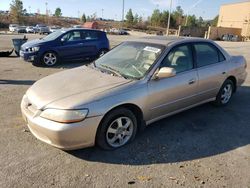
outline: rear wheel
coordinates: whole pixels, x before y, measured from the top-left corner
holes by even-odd
[[[223,106],[227,105],[230,101],[233,94],[234,88],[235,87],[232,81],[228,79],[223,83],[223,84],[218,94],[217,95],[216,100],[214,102],[215,105],[219,106]]]
[[[58,61],[58,58],[56,53],[54,52],[46,52],[42,57],[42,61],[43,65],[51,67],[52,66],[56,65]]]
[[[109,51],[106,49],[101,49],[99,52],[98,57],[101,57]]]
[[[99,128],[98,128],[96,140],[97,145],[104,149],[109,150],[119,148],[123,146],[132,141],[135,137],[137,130],[137,123],[135,115],[129,110],[125,108],[120,108],[110,112],[104,119],[101,124]]]

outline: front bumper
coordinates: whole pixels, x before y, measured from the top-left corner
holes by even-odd
[[[20,54],[19,52],[21,58],[25,61],[30,62],[35,62],[39,60],[39,56],[38,52],[29,53],[22,50],[20,50]]]
[[[87,118],[81,122],[78,123],[66,124],[56,122],[45,119],[39,116],[39,110],[35,112],[29,107],[25,106],[23,101],[21,104],[21,109],[23,117],[27,124],[29,129],[34,136],[38,139],[46,143],[58,148],[65,150],[70,150],[83,148],[87,147],[94,146],[96,133],[98,126],[102,118],[102,116],[91,117]]]

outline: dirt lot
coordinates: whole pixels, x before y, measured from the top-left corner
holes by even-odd
[[[66,69],[82,65],[83,63],[64,64],[54,68],[37,68],[14,56],[7,58],[0,58],[0,102],[1,106],[0,121],[0,187],[131,187],[232,187],[250,187],[250,96],[250,75],[244,85],[240,87],[232,100],[231,104],[224,108],[217,108],[209,104],[204,105],[177,115],[165,119],[153,124],[138,136],[133,143],[121,149],[110,152],[100,150],[96,147],[68,152],[62,151],[37,140],[27,129],[20,112],[20,101],[25,92],[35,81],[48,75]],[[220,42],[231,54],[243,54],[250,63],[250,43],[240,43]],[[15,36],[0,35],[0,50],[11,46],[10,39]],[[131,37],[110,36],[111,45],[114,45]],[[29,35],[30,39],[39,36]],[[250,73],[250,64],[247,71]]]

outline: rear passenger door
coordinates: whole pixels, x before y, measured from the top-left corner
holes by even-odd
[[[82,36],[84,41],[83,43],[83,47],[84,53],[82,54],[84,58],[88,57],[92,57],[98,55],[98,45],[99,39],[100,35],[99,37],[99,32],[94,30],[83,30],[82,32]]]
[[[226,78],[227,74],[225,71],[226,69],[226,60],[224,56],[216,46],[210,43],[202,42],[200,43],[195,43],[193,44],[193,48],[195,51],[195,59],[197,67],[198,74],[199,80],[199,84],[198,89],[199,93],[198,97],[200,101],[207,100],[212,98],[216,96],[222,84]]]

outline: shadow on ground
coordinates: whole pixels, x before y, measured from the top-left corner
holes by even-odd
[[[47,67],[43,65],[35,65],[33,66],[40,67],[48,68],[52,69],[50,68],[59,69],[65,69],[76,68],[81,66],[90,64],[93,61],[83,60],[77,60],[79,61],[74,61],[60,62],[54,66],[52,67]]]
[[[171,163],[192,160],[221,154],[250,144],[250,88],[248,87],[241,87],[239,90],[234,96],[231,102],[228,106],[221,108],[215,107],[210,104],[203,105],[157,122],[149,126],[144,132],[140,133],[132,143],[120,149],[113,151],[104,151],[96,147],[73,151],[67,152],[70,154],[78,158],[89,161],[115,164],[136,165],[145,165],[159,163]]]
[[[33,80],[10,80],[0,79],[0,85],[4,84],[13,85],[31,85],[35,82],[37,81]]]

